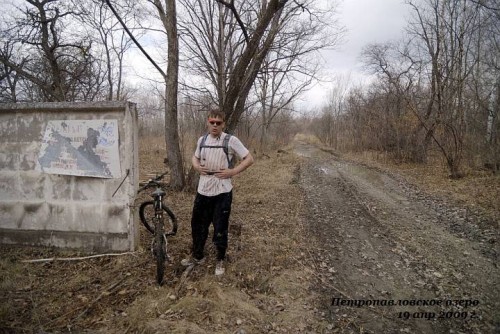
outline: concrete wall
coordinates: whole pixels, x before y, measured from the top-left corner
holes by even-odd
[[[105,102],[101,103],[50,103],[0,104],[0,243],[12,244],[41,245],[82,249],[86,251],[123,251],[136,249],[138,239],[138,230],[133,207],[138,180],[138,151],[137,114],[134,104],[125,102]],[[116,119],[118,124],[121,177],[108,179],[42,173],[35,169],[39,154],[47,122],[51,120],[96,120]],[[112,194],[119,189],[112,198]]]

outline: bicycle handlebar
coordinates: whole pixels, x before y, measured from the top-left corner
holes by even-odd
[[[157,186],[161,188],[165,188],[166,187],[166,183],[158,182],[169,172],[166,172],[159,175],[152,179],[149,179],[146,184],[138,189],[138,193],[143,191],[153,186]]]

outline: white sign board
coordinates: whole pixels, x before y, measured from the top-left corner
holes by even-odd
[[[48,121],[43,140],[36,169],[45,173],[107,178],[117,178],[121,177],[119,154],[118,127],[117,120],[59,120],[57,121]]]

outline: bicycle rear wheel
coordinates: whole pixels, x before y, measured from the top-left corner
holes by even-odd
[[[154,242],[154,252],[156,257],[157,271],[157,284],[162,285],[164,276],[166,255],[166,238],[164,235],[163,219],[159,218],[155,225]]]
[[[140,219],[143,224],[150,233],[154,234],[155,230],[155,226],[153,222],[155,215],[154,205],[154,201],[146,201],[141,204],[139,209],[139,213]],[[173,212],[166,206],[162,203],[162,208],[164,212],[163,217],[166,219],[164,220],[165,224],[164,229],[168,231],[167,234],[172,235],[176,234],[177,228],[177,220]]]

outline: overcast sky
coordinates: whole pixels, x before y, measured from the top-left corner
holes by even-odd
[[[381,43],[398,39],[402,36],[409,13],[409,6],[404,4],[404,0],[344,0],[340,3],[339,12],[339,18],[347,30],[344,43],[335,50],[324,51],[325,65],[325,72],[332,75],[350,76],[352,83],[369,81],[369,77],[362,72],[359,56],[364,46],[373,43]],[[304,95],[304,100],[297,104],[300,108],[318,108],[325,102],[332,83],[317,84],[312,90]]]
[[[362,71],[359,56],[363,47],[371,43],[381,43],[398,39],[402,36],[409,13],[409,6],[404,4],[404,0],[339,0],[338,16],[341,22],[346,29],[345,42],[334,50],[325,50],[323,54],[325,67],[321,74],[328,78],[337,77],[341,75],[345,77],[349,76],[351,84],[369,81],[369,77]],[[316,85],[303,95],[301,100],[294,105],[301,110],[317,109],[326,103],[328,95],[333,83],[324,82]],[[133,77],[137,75],[143,77],[160,79],[153,67],[148,63],[136,48],[129,56],[133,61],[134,66],[129,69]],[[156,59],[162,58],[152,50],[151,55]]]
[[[345,42],[334,50],[324,50],[323,55],[325,67],[322,72],[323,76],[332,78],[341,75],[345,77],[350,76],[351,83],[365,82],[369,81],[369,77],[362,72],[359,56],[363,47],[371,43],[381,43],[398,39],[402,36],[410,10],[410,6],[404,4],[405,0],[314,0],[318,1],[339,1],[338,14],[340,22],[346,29]],[[132,49],[127,57],[130,65],[126,70],[131,77],[131,81],[136,83],[145,81],[136,78],[160,78],[156,71],[137,49]],[[333,84],[326,82],[318,84],[302,96],[302,100],[295,105],[301,109],[318,108],[325,104],[328,97],[328,93]],[[156,52],[152,50],[151,55],[158,60],[162,57]],[[6,2],[11,0],[1,0]]]

